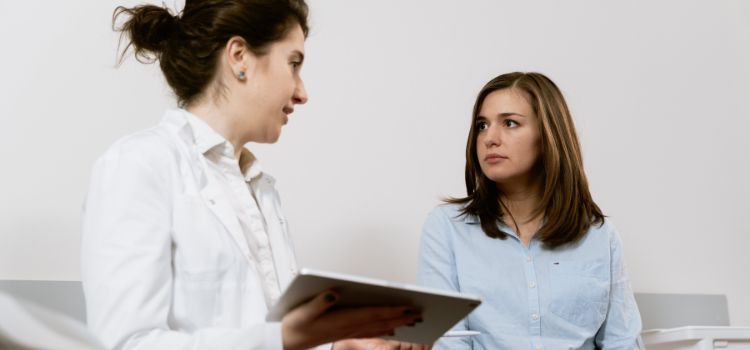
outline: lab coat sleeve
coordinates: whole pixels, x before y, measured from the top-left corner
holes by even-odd
[[[205,328],[189,333],[170,329],[169,321],[172,293],[172,241],[170,236],[173,177],[175,172],[168,160],[171,155],[154,145],[119,145],[112,148],[95,164],[84,210],[82,244],[82,278],[86,300],[89,327],[109,349],[282,349],[281,323],[260,323],[245,329]]]
[[[460,292],[456,265],[451,236],[452,223],[447,213],[444,212],[446,206],[439,206],[430,212],[423,226],[418,258],[417,280],[418,284],[439,289]],[[444,349],[459,350],[472,348],[471,340],[467,337],[458,338],[440,338],[434,345],[434,350]],[[464,331],[469,329],[465,318],[452,327],[450,331]]]
[[[645,349],[640,336],[642,326],[639,311],[634,298],[623,257],[621,238],[610,222],[605,222],[605,225],[610,226],[608,231],[610,235],[610,255],[611,283],[608,312],[605,321],[599,330],[595,338],[596,345],[602,350],[641,350]]]

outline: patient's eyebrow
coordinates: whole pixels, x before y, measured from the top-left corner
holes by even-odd
[[[515,112],[506,112],[498,114],[498,116],[503,117],[518,116],[526,118],[526,116],[522,114]]]

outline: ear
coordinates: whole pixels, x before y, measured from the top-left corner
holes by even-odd
[[[239,36],[232,36],[227,42],[224,52],[228,67],[232,75],[239,80],[245,80],[250,66],[255,56],[244,39]]]

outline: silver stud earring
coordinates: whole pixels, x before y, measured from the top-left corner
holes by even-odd
[[[238,79],[242,81],[244,81],[246,79],[246,75],[245,71],[240,71],[238,75]]]

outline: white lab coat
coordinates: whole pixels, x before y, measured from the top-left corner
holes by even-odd
[[[248,246],[235,213],[207,170],[204,158],[194,147],[195,140],[183,109],[168,111],[159,125],[119,140],[95,164],[84,212],[82,243],[82,276],[89,327],[109,349],[282,349],[281,324],[264,321],[268,308]],[[265,220],[281,289],[286,287],[296,272],[296,262],[273,179],[265,173],[252,190]]]

